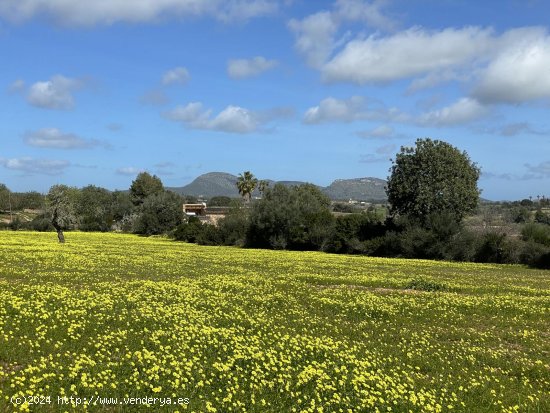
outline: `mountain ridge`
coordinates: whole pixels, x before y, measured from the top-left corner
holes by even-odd
[[[341,179],[335,179],[331,184],[326,187],[316,185],[319,189],[333,200],[347,200],[352,199],[360,201],[370,201],[387,202],[387,197],[385,191],[386,181],[380,178],[368,177],[361,178]],[[238,176],[225,172],[208,172],[197,177],[190,183],[181,187],[173,187],[167,188],[177,193],[208,198],[215,196],[219,196],[240,197],[236,185]],[[294,186],[307,183],[302,181],[277,181],[266,179],[271,187],[276,183],[280,183],[287,186]],[[256,190],[253,195],[256,196],[260,193]]]

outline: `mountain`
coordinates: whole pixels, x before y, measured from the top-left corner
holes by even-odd
[[[323,188],[323,192],[329,196],[332,200],[347,200],[349,199],[371,201],[386,201],[387,197],[385,190],[386,181],[378,178],[365,177],[367,178],[343,179],[338,179],[333,182],[327,187]]]
[[[217,172],[211,172],[199,176],[189,184],[183,187],[173,188],[167,188],[173,191],[181,194],[197,196],[202,196],[207,198],[215,196],[221,196],[238,197],[239,195],[236,185],[238,177],[229,173]]]
[[[333,182],[327,187],[318,187],[333,200],[350,200],[348,199],[371,201],[386,201],[387,198],[384,190],[386,182],[386,181],[379,178],[368,178],[345,179],[338,179]],[[219,196],[240,197],[236,185],[238,177],[229,173],[217,172],[211,172],[199,176],[188,185],[181,187],[167,188],[173,191],[181,194],[197,196],[208,198],[215,196]],[[306,183],[301,181],[279,181],[267,180],[271,187],[276,183],[280,183],[287,186],[296,186]],[[254,195],[259,195],[256,190]]]

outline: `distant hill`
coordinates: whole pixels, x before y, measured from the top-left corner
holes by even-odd
[[[229,173],[217,172],[211,172],[199,176],[189,184],[183,187],[171,188],[167,188],[173,191],[181,194],[197,196],[203,196],[207,198],[215,196],[221,196],[238,197],[239,195],[236,185],[238,177]]]
[[[349,200],[350,198],[355,200],[376,201],[385,202],[387,198],[384,190],[386,181],[381,179],[366,177],[368,178],[345,179],[338,179],[333,182],[327,187],[318,187],[333,200]],[[199,176],[189,184],[187,186],[167,188],[173,191],[181,194],[197,196],[201,196],[208,198],[215,196],[240,197],[236,185],[238,177],[229,173],[219,172],[211,172]],[[279,181],[267,180],[272,187],[275,183],[280,183],[287,186],[296,186],[306,183],[301,181]],[[255,195],[259,195],[256,190]]]
[[[380,201],[386,201],[387,197],[385,190],[386,181],[378,178],[365,177],[367,178],[343,179],[338,179],[322,190],[332,199],[337,200],[345,200],[352,199],[357,200]]]

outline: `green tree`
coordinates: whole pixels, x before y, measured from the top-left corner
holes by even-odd
[[[110,208],[114,221],[117,222],[121,221],[125,216],[130,216],[134,209],[134,206],[132,202],[130,193],[123,191],[115,191],[111,193],[111,204]]]
[[[53,185],[50,189],[46,197],[47,209],[51,217],[51,222],[57,233],[59,242],[64,244],[65,240],[63,230],[69,229],[75,225],[78,221],[75,209],[76,201],[79,195],[78,193],[78,189],[69,187],[65,185]]]
[[[153,235],[166,233],[177,227],[182,221],[183,216],[182,203],[182,198],[173,192],[169,191],[163,191],[163,192],[151,195],[146,198],[140,208],[140,212],[136,222],[134,232],[143,235]]]
[[[255,203],[250,214],[246,245],[253,247],[259,247],[281,249],[312,250],[321,248],[330,235],[334,224],[334,219],[329,208],[331,200],[315,186],[310,184],[301,185],[290,188],[281,184],[277,184],[272,188],[267,189],[262,199]]]
[[[391,167],[386,190],[393,215],[403,214],[420,219],[422,223],[431,214],[444,212],[452,215],[458,223],[468,213],[474,210],[477,205],[480,192],[477,185],[481,170],[470,159],[466,152],[462,152],[448,143],[439,140],[423,139],[417,139],[415,147],[402,147]]]
[[[250,202],[252,193],[256,187],[258,183],[258,181],[250,171],[245,171],[242,175],[240,173],[236,184],[239,192],[247,204]]]
[[[80,190],[77,202],[75,207],[77,215],[79,218],[79,229],[83,231],[100,231],[104,232],[109,230],[113,222],[113,215],[111,211],[111,201],[112,197],[110,192],[106,189],[92,185],[88,185]]]
[[[132,183],[130,189],[130,194],[133,204],[137,206],[141,205],[148,196],[162,193],[164,189],[162,182],[156,175],[151,175],[146,172],[142,172],[137,175],[136,179]]]

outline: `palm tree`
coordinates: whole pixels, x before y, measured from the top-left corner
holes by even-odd
[[[253,192],[257,185],[258,181],[250,171],[245,171],[242,175],[240,173],[236,184],[239,192],[247,204],[250,202],[252,192]]]

